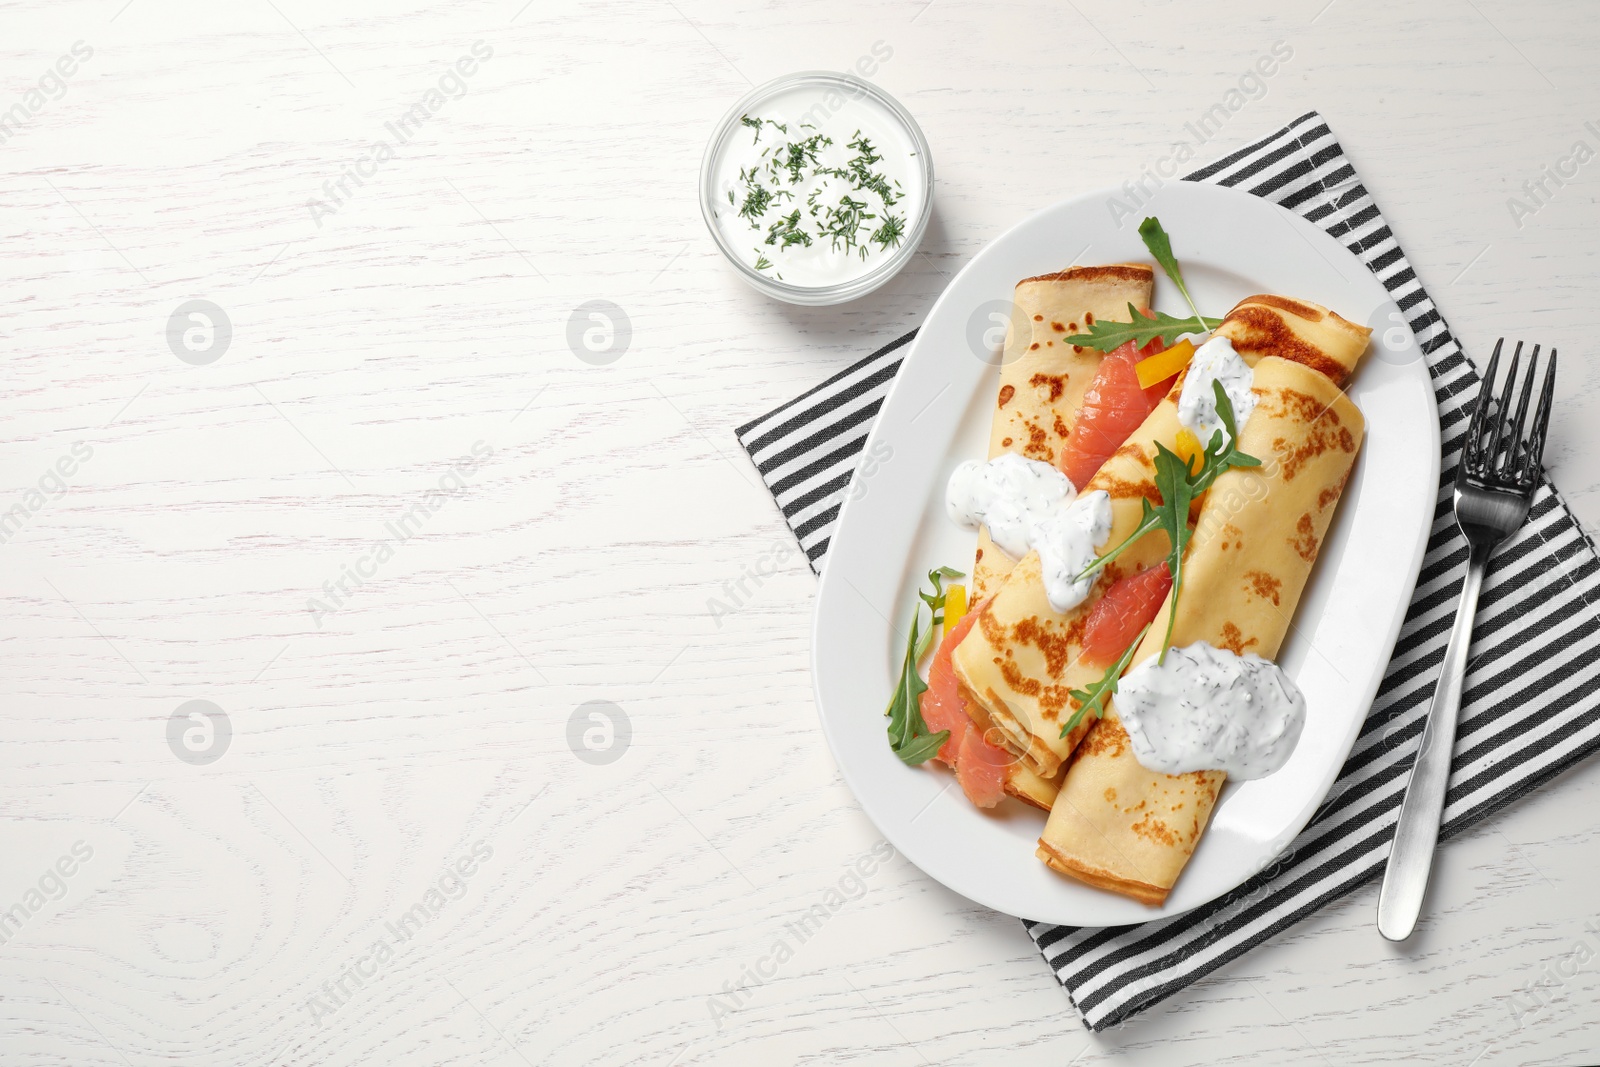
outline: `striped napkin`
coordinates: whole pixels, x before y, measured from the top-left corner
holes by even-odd
[[[1462,439],[1480,381],[1325,122],[1313,111],[1271,135],[1185,177],[1240,188],[1297,212],[1346,245],[1384,284],[1417,337],[1435,386],[1443,444],[1440,496],[1423,566],[1385,678],[1348,761],[1324,805],[1277,862],[1229,894],[1176,918],[1122,927],[1090,928],[1023,922],[1090,1029],[1104,1030],[1174,994],[1380,873],[1387,858],[1399,808],[1443,655],[1467,561],[1467,545],[1454,523],[1450,493]],[[1600,558],[1561,496],[1546,479],[1538,491],[1527,526],[1495,555],[1480,599],[1441,836],[1449,837],[1508,804],[1600,748],[1600,616],[1591,608],[1600,594]],[[820,569],[844,492],[870,426],[913,334],[907,334],[794,401],[736,430],[815,569]]]

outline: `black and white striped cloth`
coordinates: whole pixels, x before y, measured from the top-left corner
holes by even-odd
[[[1024,923],[1090,1029],[1106,1029],[1166,998],[1379,874],[1390,850],[1395,821],[1446,644],[1467,562],[1467,547],[1454,522],[1449,493],[1479,379],[1325,122],[1313,111],[1268,137],[1186,177],[1249,191],[1295,211],[1341,241],[1379,277],[1411,325],[1434,380],[1443,444],[1440,493],[1424,565],[1383,683],[1340,779],[1312,822],[1272,866],[1221,899],[1169,920],[1110,929]],[[1563,500],[1546,479],[1523,530],[1495,555],[1483,590],[1472,645],[1443,829],[1446,838],[1511,802],[1600,749],[1600,558]],[[816,569],[824,555],[855,460],[911,336],[907,334],[812,391],[736,431]]]

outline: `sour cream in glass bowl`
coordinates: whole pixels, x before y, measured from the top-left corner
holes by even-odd
[[[845,73],[814,71],[788,75],[757,88],[736,103],[719,124],[707,148],[701,171],[701,209],[719,248],[748,283],[770,296],[793,304],[828,305],[858,298],[887,282],[914,255],[931,215],[933,171],[927,142],[915,121],[893,98],[865,80]]]

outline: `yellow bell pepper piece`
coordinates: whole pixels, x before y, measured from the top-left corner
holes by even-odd
[[[1159,353],[1139,361],[1135,366],[1140,388],[1147,388],[1173,378],[1187,366],[1196,350],[1191,342],[1185,339]]]
[[[1174,443],[1174,452],[1182,459],[1192,472],[1195,468],[1196,460],[1202,457],[1204,453],[1204,447],[1195,434],[1186,428],[1178,430]]]
[[[947,587],[943,621],[943,634],[948,635],[960,621],[967,611],[967,599],[965,587],[959,583]]]

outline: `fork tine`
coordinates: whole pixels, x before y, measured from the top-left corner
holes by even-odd
[[[1548,357],[1539,403],[1535,413],[1533,432],[1529,442],[1527,460],[1522,473],[1537,480],[1542,460],[1542,452],[1545,444],[1553,399],[1557,357],[1557,351],[1553,348]]]
[[[1535,343],[1530,354],[1530,364],[1525,375],[1505,461],[1499,471],[1508,476],[1516,476],[1525,466],[1518,461],[1520,450],[1525,448],[1523,434],[1526,416],[1538,368],[1538,357],[1541,346]]]
[[[1461,468],[1469,470],[1476,467],[1481,448],[1483,433],[1487,420],[1486,414],[1504,338],[1499,338],[1496,343],[1491,358],[1480,385],[1480,390],[1469,425],[1463,440],[1461,460]]]
[[[1508,466],[1510,455],[1515,451],[1515,441],[1507,442],[1507,435],[1510,428],[1510,413],[1512,396],[1516,383],[1523,342],[1518,341],[1507,373],[1501,387],[1500,395],[1495,411],[1495,423],[1491,445],[1483,463],[1486,473],[1496,473]],[[1503,446],[1507,446],[1507,456],[1503,461],[1500,453]]]

